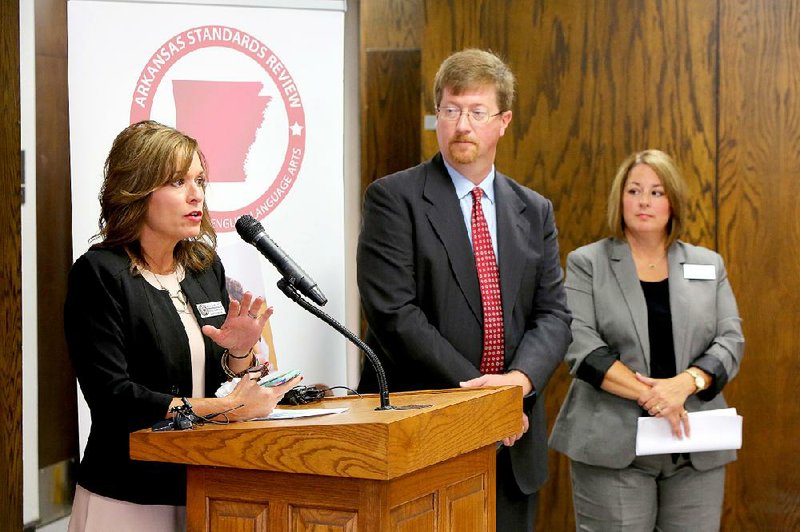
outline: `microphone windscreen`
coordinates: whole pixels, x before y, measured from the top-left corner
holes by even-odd
[[[236,221],[235,225],[237,232],[243,240],[249,243],[253,243],[260,232],[264,232],[263,226],[254,218],[250,215],[243,215]]]

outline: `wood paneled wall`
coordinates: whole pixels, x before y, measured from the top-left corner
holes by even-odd
[[[800,400],[796,397],[800,386],[800,295],[797,285],[800,274],[800,68],[800,4],[793,0],[724,0],[720,8],[719,173],[719,251],[727,260],[729,275],[739,303],[747,345],[742,372],[726,396],[744,414],[744,447],[736,464],[729,468],[724,519],[728,530],[800,530],[800,477],[797,466],[800,453]]]
[[[362,189],[374,179],[414,165],[420,162],[422,122],[421,94],[419,90],[409,90],[409,86],[416,87],[422,84],[420,40],[424,21],[421,0],[382,0],[378,2],[367,1],[359,3],[360,61],[360,93],[361,119]]]
[[[380,49],[366,51],[366,68],[363,76],[369,80],[368,90],[365,92],[366,104],[364,108],[366,115],[364,123],[367,127],[363,133],[362,153],[371,174],[369,182],[380,177],[415,165],[420,159],[421,144],[420,139],[421,130],[419,120],[420,92],[407,90],[408,80],[420,81],[420,49],[389,50]],[[393,135],[391,142],[386,142],[387,124],[392,124],[390,130]]]
[[[442,2],[435,0],[365,0],[361,2],[362,95],[371,94],[371,106],[380,101],[381,89],[364,76],[366,55],[371,51],[420,49],[420,84],[408,80],[405,90],[422,94],[420,116],[433,111],[431,82],[439,63],[452,52],[465,47],[492,48],[508,61],[517,75],[518,89],[512,124],[499,146],[497,168],[549,197],[555,205],[562,256],[579,246],[602,237],[609,184],[619,163],[633,151],[655,146],[673,155],[686,176],[691,192],[690,221],[685,240],[716,249],[725,257],[744,323],[747,346],[741,375],[726,388],[727,399],[745,415],[744,447],[737,462],[728,467],[723,530],[788,530],[800,528],[800,478],[789,471],[800,449],[799,404],[793,393],[799,387],[797,352],[800,347],[800,293],[793,284],[800,276],[800,79],[800,5],[792,0],[610,0],[598,3],[579,0],[515,0]],[[568,530],[574,527],[568,466],[565,457],[551,452],[551,479],[542,492],[539,530]],[[369,140],[372,161],[398,141],[388,107],[384,112],[362,108],[363,131],[376,132]],[[554,377],[548,390],[548,416],[552,424],[570,381],[563,367]],[[421,132],[421,160],[437,151],[434,132]],[[362,151],[362,178],[364,186],[377,175]],[[373,122],[377,116],[388,117],[384,123]]]
[[[63,303],[66,299],[67,275],[72,264],[72,241],[67,70],[67,3],[62,0],[35,0],[36,122],[37,182],[36,190],[37,206],[38,346],[39,469],[67,460],[78,458],[77,387],[63,332]]]
[[[0,530],[21,530],[23,517],[22,494],[23,469],[22,458],[22,314],[21,291],[22,285],[21,256],[20,93],[19,2],[0,2],[0,95],[0,206],[0,226],[2,233],[0,240],[0,394],[0,480],[3,484],[0,497]]]

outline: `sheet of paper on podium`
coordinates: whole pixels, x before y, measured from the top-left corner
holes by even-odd
[[[735,408],[729,408],[698,412],[688,413],[691,437],[680,439],[675,438],[672,434],[669,422],[665,418],[651,417],[639,417],[638,426],[636,444],[636,456],[659,454],[696,452],[740,449],[742,444],[742,416],[738,415]]]
[[[256,418],[253,420],[275,420],[292,419],[318,416],[342,413],[348,410],[348,408],[328,408],[306,409],[284,409],[276,408],[266,417]]]

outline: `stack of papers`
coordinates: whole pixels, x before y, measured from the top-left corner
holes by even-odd
[[[665,418],[651,417],[639,417],[638,426],[636,444],[636,456],[672,453],[681,453],[740,449],[742,444],[742,416],[738,415],[735,408],[728,408],[698,412],[688,413],[691,437],[684,436],[681,440],[673,436],[669,422]]]

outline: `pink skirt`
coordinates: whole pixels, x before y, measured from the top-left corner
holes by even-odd
[[[142,505],[114,499],[95,494],[77,485],[72,508],[72,513],[68,528],[69,532],[139,532],[143,531],[156,532],[182,532],[186,530],[186,511],[185,506],[151,505]]]

